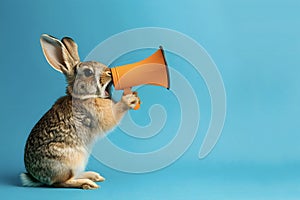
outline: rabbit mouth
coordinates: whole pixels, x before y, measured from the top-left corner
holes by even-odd
[[[112,80],[110,81],[109,82],[106,87],[104,91],[105,91],[105,94],[106,98],[111,99],[111,88],[113,84]]]

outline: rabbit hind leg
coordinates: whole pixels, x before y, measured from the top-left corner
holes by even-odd
[[[78,179],[72,178],[68,180],[67,181],[53,184],[55,187],[59,187],[74,188],[91,189],[96,189],[100,187],[94,182],[89,179]]]
[[[85,178],[80,179],[75,177],[74,174],[75,174],[73,170],[69,168],[65,167],[67,166],[62,167],[62,164],[58,174],[58,171],[55,172],[57,172],[55,177],[52,178],[52,183],[51,185],[55,187],[72,188],[92,189],[100,188],[99,187],[96,183],[89,179]],[[58,167],[58,165],[56,169],[60,168]]]
[[[77,178],[78,179],[90,179],[92,181],[97,182],[101,182],[105,180],[106,179],[99,174],[99,173],[91,171],[86,171],[88,172],[84,172],[80,174]]]

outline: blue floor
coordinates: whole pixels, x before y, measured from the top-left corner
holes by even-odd
[[[287,165],[277,165],[229,164],[225,165],[219,164],[211,165],[203,164],[206,162],[197,161],[181,163],[181,161],[157,172],[145,174],[130,174],[118,172],[110,169],[100,164],[96,160],[92,158],[89,165],[94,170],[101,169],[101,174],[105,175],[107,181],[98,184],[102,187],[96,190],[85,191],[78,189],[38,188],[29,188],[21,186],[18,176],[19,171],[10,170],[9,172],[5,173],[1,170],[1,185],[0,189],[1,195],[7,199],[61,199],[65,198],[76,199],[155,199],[200,199],[245,200],[249,199],[262,200],[300,199],[300,187],[299,183],[300,173],[295,164]]]

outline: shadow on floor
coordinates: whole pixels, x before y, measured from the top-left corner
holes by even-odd
[[[10,173],[0,174],[0,184],[3,185],[8,185],[20,187],[22,186],[21,182],[20,177],[21,172],[17,172],[15,173]]]

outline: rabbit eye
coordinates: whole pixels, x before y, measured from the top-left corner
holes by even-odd
[[[91,77],[89,76],[93,75],[93,71],[89,69],[84,69],[84,73],[86,77]]]

